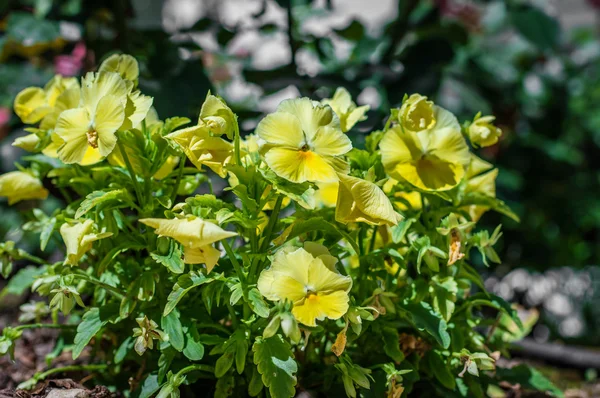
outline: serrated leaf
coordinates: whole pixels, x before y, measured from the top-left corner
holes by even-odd
[[[560,389],[556,387],[553,383],[537,370],[525,364],[521,364],[510,368],[496,368],[496,378],[503,381],[520,386],[525,389],[531,389],[543,392],[548,392],[557,397],[563,398],[564,395]]]
[[[289,398],[294,397],[297,380],[295,375],[298,369],[297,364],[293,357],[290,345],[278,335],[266,339],[258,336],[252,348],[254,355],[254,362],[257,366],[258,370],[262,377],[263,384],[268,388],[270,393],[273,398]]]
[[[253,367],[252,375],[249,383],[248,384],[248,392],[249,396],[254,397],[258,396],[262,390],[264,386],[261,379],[261,376],[256,367]]]
[[[524,329],[521,321],[516,310],[512,308],[511,304],[507,302],[500,297],[492,294],[477,293],[466,300],[463,306],[469,305],[470,306],[486,306],[494,308],[502,312],[511,317],[511,318],[517,325],[520,329]]]
[[[96,207],[100,208],[105,207],[110,204],[118,203],[129,198],[126,189],[118,189],[120,190],[104,191],[94,191],[87,195],[85,199],[81,203],[75,214],[75,218],[79,218],[86,214],[94,208]]]
[[[512,219],[517,222],[521,221],[520,220],[519,216],[512,211],[505,202],[501,200],[484,194],[479,192],[470,192],[465,195],[461,201],[461,206],[465,206],[476,205],[487,207]]]
[[[448,365],[437,352],[433,351],[428,351],[425,358],[428,364],[430,369],[439,382],[445,387],[451,390],[454,390],[456,386],[455,378],[454,376],[448,367]]]
[[[405,304],[402,308],[406,317],[411,320],[417,329],[426,331],[429,334],[435,339],[438,344],[444,348],[448,348],[451,341],[450,336],[447,330],[447,324],[441,316],[432,309],[430,305],[424,302]]]
[[[193,361],[198,361],[202,359],[204,355],[204,347],[200,340],[200,336],[197,331],[195,327],[189,327],[185,335],[185,345],[183,353],[187,358]]]
[[[212,281],[212,278],[207,278],[203,273],[196,271],[192,271],[187,274],[180,276],[177,281],[167,299],[167,303],[162,316],[167,316],[177,305],[186,294],[192,289],[201,285]]]
[[[73,359],[77,359],[92,338],[110,321],[117,318],[118,312],[118,306],[113,304],[99,308],[93,307],[84,314],[80,323],[77,328],[77,332],[74,339],[74,344],[72,354]]]
[[[161,326],[164,332],[168,335],[171,346],[177,350],[181,352],[184,347],[184,338],[181,321],[180,320],[178,311],[175,310],[170,312],[169,314],[161,318]]]

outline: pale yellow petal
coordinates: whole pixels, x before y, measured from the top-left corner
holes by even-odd
[[[40,141],[40,139],[36,134],[32,133],[27,135],[16,138],[12,145],[13,146],[21,148],[27,151],[31,152],[35,151],[37,146]]]
[[[330,107],[313,101],[305,97],[304,98],[283,100],[277,109],[277,113],[283,112],[296,116],[301,125],[301,129],[305,134],[307,139],[311,140],[319,127],[329,125],[339,129],[339,120]]]
[[[113,150],[117,143],[116,130],[122,125],[125,116],[124,107],[118,96],[108,95],[102,97],[98,103],[94,117],[94,128],[98,135],[98,150],[103,157],[108,156]]]
[[[83,158],[80,163],[82,166],[86,166],[90,165],[95,164],[103,160],[105,158],[100,154],[99,150],[88,145],[85,153]]]
[[[347,293],[343,291],[336,291],[329,294],[320,293],[308,296],[303,302],[293,305],[292,313],[298,322],[308,326],[316,326],[316,320],[321,320],[325,318],[334,319],[338,319],[344,315],[348,310],[349,306],[349,298]]]
[[[128,95],[125,110],[125,118],[123,124],[119,129],[123,131],[138,128],[141,123],[146,117],[153,103],[153,98],[142,94],[140,91],[136,91]]]
[[[268,144],[288,146],[292,148],[299,148],[306,143],[301,124],[298,118],[292,114],[280,112],[267,115],[264,119],[261,120],[256,128],[256,133],[261,139],[265,140]]]
[[[236,233],[227,231],[212,223],[199,218],[171,219],[146,218],[138,221],[155,229],[155,233],[161,236],[165,236],[173,238],[181,243],[185,246],[193,249],[208,245],[223,239],[237,235]]]
[[[73,266],[77,265],[82,256],[88,251],[91,246],[82,244],[83,237],[92,231],[94,223],[92,219],[87,219],[83,222],[80,222],[73,225],[70,225],[66,223],[61,226],[60,232],[66,247],[66,253],[65,264]]]
[[[467,179],[478,175],[493,168],[492,164],[484,160],[472,153],[471,154],[471,161],[468,168],[466,175]]]
[[[317,183],[318,190],[315,195],[319,203],[326,207],[334,207],[337,202],[339,187],[339,182],[330,182],[328,183]]]
[[[28,173],[19,171],[14,171],[0,175],[0,196],[9,198],[8,199],[9,206],[22,200],[37,199],[46,199],[49,193],[43,186],[41,181]]]
[[[18,93],[14,101],[14,111],[25,124],[33,124],[38,122],[53,109],[47,102],[44,90],[38,87],[29,87]]]
[[[352,143],[348,137],[340,130],[327,125],[318,129],[310,141],[309,145],[313,151],[321,155],[336,156],[344,155],[352,149]]]
[[[139,68],[137,60],[129,54],[113,54],[105,60],[102,63],[99,68],[99,72],[112,72],[117,73],[124,79],[136,82],[139,76]]]
[[[220,251],[216,249],[211,245],[201,246],[202,247],[194,248],[184,247],[184,263],[189,264],[206,264],[207,273],[210,273],[214,267],[217,263],[220,257]]]
[[[314,258],[311,262],[308,269],[308,290],[315,292],[326,293],[336,291],[340,291],[349,292],[352,285],[352,278],[345,276],[333,271],[328,267],[325,264],[320,258]]]
[[[282,148],[273,148],[266,153],[265,160],[271,169],[278,175],[291,181],[299,183],[307,181],[320,182],[332,182],[337,180],[337,175],[335,169],[327,162],[325,158],[311,151],[304,151]]]
[[[81,99],[83,106],[87,109],[90,114],[94,114],[99,101],[105,96],[110,95],[117,97],[123,105],[125,104],[128,92],[127,86],[119,74],[110,72],[99,72],[95,74],[89,72],[82,80],[82,84]]]
[[[466,188],[464,192],[477,192],[482,193],[488,196],[495,197],[496,195],[496,186],[495,182],[498,175],[498,169],[494,169],[490,171],[475,177],[468,179]]]
[[[424,150],[420,141],[415,133],[407,131],[403,131],[399,126],[388,130],[384,135],[379,145],[382,158],[382,162],[389,175],[400,180],[402,176],[396,168],[400,165],[412,162],[416,159],[419,159],[424,154]]]
[[[65,163],[80,163],[86,152],[88,145],[87,133],[90,127],[90,120],[87,112],[84,107],[63,111],[57,121],[55,131],[58,136],[66,143],[58,150],[58,157]]]

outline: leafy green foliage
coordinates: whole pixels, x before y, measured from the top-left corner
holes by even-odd
[[[290,397],[294,396],[295,391],[294,387],[297,383],[296,374],[298,368],[291,351],[289,344],[284,341],[280,336],[276,335],[267,339],[258,337],[251,348],[254,354],[254,362],[257,366],[258,371],[262,376],[262,383],[268,388],[270,393],[273,397],[280,398]]]

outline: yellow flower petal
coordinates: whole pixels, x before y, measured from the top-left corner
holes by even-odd
[[[64,111],[57,120],[55,131],[58,136],[64,141],[64,145],[58,150],[58,155],[61,161],[68,164],[81,162],[88,148],[88,141],[87,134],[91,122],[89,118],[88,113],[83,107]]]
[[[95,74],[90,72],[82,80],[81,102],[91,115],[96,113],[96,108],[100,100],[107,95],[111,95],[117,97],[121,101],[122,105],[125,105],[128,92],[127,86],[119,74],[110,72],[99,72]]]
[[[65,91],[70,90],[74,90],[79,91],[79,84],[77,78],[73,77],[66,78],[60,75],[56,75],[44,86],[44,90],[46,94],[46,98],[48,105],[52,107],[56,107],[56,103],[58,99]]]
[[[167,177],[174,169],[176,167],[180,160],[180,158],[176,156],[170,155],[163,164],[156,172],[153,176],[154,179],[160,180]]]
[[[237,124],[236,118],[233,112],[221,98],[213,95],[209,92],[203,104],[200,112],[198,124],[204,124],[209,127],[212,134],[219,135],[225,135],[232,140],[236,122]]]
[[[341,130],[329,126],[325,126],[318,129],[310,141],[310,146],[312,150],[321,155],[335,156],[344,155],[352,149],[352,144],[347,135],[343,134]]]
[[[333,319],[338,319],[344,315],[348,310],[349,306],[349,301],[348,294],[342,291],[335,291],[328,294],[319,292],[319,293],[309,295],[302,303],[293,305],[292,313],[297,321],[308,326],[316,326],[316,320],[322,320],[326,318]]]
[[[467,182],[465,192],[477,192],[482,193],[488,196],[496,197],[496,186],[495,182],[498,175],[498,169],[494,169],[490,171],[475,177],[470,178]]]
[[[301,183],[307,181],[328,182],[337,181],[337,176],[335,169],[329,164],[325,158],[312,151],[301,151],[283,148],[272,148],[265,154],[265,160],[269,166],[276,174],[293,182]]]
[[[29,87],[18,93],[14,101],[14,111],[25,124],[34,124],[41,120],[44,116],[52,111],[52,107],[46,102],[46,95],[43,89],[36,87]]]
[[[128,95],[125,110],[125,119],[120,129],[122,131],[130,130],[134,128],[138,128],[141,123],[146,117],[153,103],[153,98],[144,95],[138,90]]]
[[[123,123],[125,116],[124,107],[118,96],[107,95],[102,97],[98,103],[94,117],[93,126],[97,134],[97,148],[102,156],[108,156],[113,150],[117,142],[116,131]]]
[[[486,161],[471,153],[471,161],[468,168],[466,175],[467,179],[478,175],[493,168],[492,164]]]
[[[309,326],[314,326],[317,319],[331,318],[336,319],[344,315],[348,308],[349,298],[348,294],[352,284],[351,278],[343,276],[335,272],[334,262],[326,249],[320,245],[312,243],[297,249],[287,248],[281,249],[276,253],[270,268],[262,272],[258,281],[258,288],[262,295],[271,301],[290,300],[295,304],[292,311],[298,321]],[[319,256],[316,257],[305,249],[312,251]],[[324,260],[329,262],[329,266],[325,264]]]
[[[189,264],[205,264],[207,269],[207,273],[210,273],[214,267],[217,263],[220,257],[220,251],[216,249],[211,245],[207,245],[202,247],[194,248],[184,247],[184,263]]]
[[[372,225],[396,225],[401,220],[401,216],[395,211],[389,199],[381,189],[371,182],[354,177],[340,174],[340,178],[339,191],[335,217],[338,222],[346,223],[351,222],[365,222]]]
[[[292,148],[299,148],[305,144],[305,140],[300,122],[298,118],[292,114],[280,112],[275,112],[277,113],[270,114],[260,121],[256,129],[256,134],[261,138],[271,144],[288,146]]]
[[[399,112],[399,121],[404,129],[410,131],[420,131],[434,127],[437,121],[437,115],[435,115],[433,102],[427,100],[427,97],[422,96],[419,94],[413,94],[404,101]]]
[[[463,137],[457,119],[449,112],[436,106],[435,111],[436,122],[433,128],[416,132],[404,130],[399,126],[389,129],[385,134],[380,143],[382,162],[388,174],[398,180],[405,180],[417,187],[424,190],[448,190],[457,185],[463,178],[470,159],[469,149]]]
[[[81,90],[77,84],[74,88],[67,89],[59,95],[55,102],[53,110],[44,117],[40,125],[40,129],[45,130],[49,130],[54,129],[58,118],[63,111],[76,108],[79,106],[80,98],[80,94]]]
[[[94,233],[95,225],[92,219],[86,219],[85,221],[70,225],[67,223],[63,224],[60,229],[60,233],[66,246],[66,256],[64,264],[73,266],[77,265],[80,260],[86,252],[90,250],[94,241],[113,235],[110,233]]]
[[[0,175],[0,196],[8,198],[8,204],[11,205],[22,200],[37,199],[46,199],[49,193],[43,186],[41,181],[28,173],[19,171],[15,171]]]
[[[202,165],[209,167],[221,177],[226,177],[226,172],[224,168],[229,162],[233,154],[233,145],[229,142],[217,137],[210,136],[207,126],[199,125],[175,131],[164,138],[174,141],[183,151],[186,155],[198,169],[202,170]]]
[[[194,218],[190,217],[185,219],[166,219],[150,218],[140,219],[139,221],[144,224],[154,228],[157,235],[171,237],[183,244],[186,247],[193,249],[199,248],[229,237],[238,235],[233,232],[226,231],[215,224],[206,221],[200,218]]]
[[[335,128],[339,129],[339,120],[330,107],[311,100],[308,98],[305,97],[297,99],[290,99],[282,101],[278,107],[276,113],[284,112],[296,116],[301,125],[301,129],[310,141],[316,132],[321,126],[330,125]]]
[[[344,87],[338,87],[332,99],[326,99],[322,101],[322,103],[330,106],[336,114],[340,120],[340,126],[342,131],[347,132],[358,122],[366,119],[365,114],[370,109],[370,105],[366,105],[358,107],[352,100],[350,93]]]
[[[99,68],[99,72],[113,72],[119,74],[123,79],[136,82],[139,76],[139,68],[137,60],[129,54],[113,54],[105,60],[102,63]]]

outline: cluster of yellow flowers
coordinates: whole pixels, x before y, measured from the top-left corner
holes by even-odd
[[[475,146],[487,146],[496,143],[501,131],[492,125],[493,118],[478,116],[465,132],[453,114],[418,94],[405,98],[401,108],[393,112],[379,143],[382,164],[389,177],[387,181],[373,181],[363,175],[351,175],[346,155],[354,148],[346,132],[366,116],[368,106],[356,106],[346,89],[338,89],[333,97],[320,103],[304,98],[285,100],[259,123],[254,135],[249,135],[240,143],[237,117],[221,98],[208,93],[196,125],[172,132],[163,138],[180,149],[200,171],[204,165],[223,178],[229,175],[232,186],[238,183],[227,167],[233,164],[266,168],[292,183],[312,183],[316,187],[315,202],[326,207],[335,207],[335,220],[343,224],[359,222],[385,227],[397,225],[402,219],[400,212],[408,205],[417,209],[421,206],[421,194],[434,191],[449,191],[465,181],[464,190],[494,196],[497,170],[471,153],[465,135]],[[43,88],[26,88],[16,97],[14,107],[17,114],[26,125],[40,123],[38,128],[28,128],[30,134],[15,141],[14,145],[58,159],[66,164],[92,165],[106,159],[113,165],[123,167],[127,152],[118,143],[118,132],[132,130],[156,122],[157,116],[152,107],[152,98],[144,95],[137,89],[139,70],[137,61],[129,55],[113,55],[101,64],[98,73],[88,73],[79,83],[76,79],[57,76]],[[337,260],[323,246],[308,242],[301,248],[286,246],[276,252],[269,269],[263,271],[258,281],[258,289],[269,301],[291,300],[297,321],[313,327],[317,319],[342,317],[347,311],[352,280],[336,271]],[[142,218],[140,222],[154,229],[157,235],[173,238],[184,246],[184,262],[190,264],[204,263],[210,273],[222,253],[212,246],[217,241],[237,235],[201,218],[182,215],[174,219]],[[67,248],[65,264],[75,266],[96,240],[109,237],[110,233],[97,232],[93,220],[86,219],[73,225],[63,224],[60,231]],[[49,194],[40,181],[26,170],[0,175],[0,195],[8,197],[11,204],[24,199],[44,199]],[[153,178],[159,179],[169,174],[178,162],[178,157],[171,157]],[[467,210],[475,221],[487,209],[480,206],[470,206]],[[391,193],[398,182],[409,184],[413,188]]]

